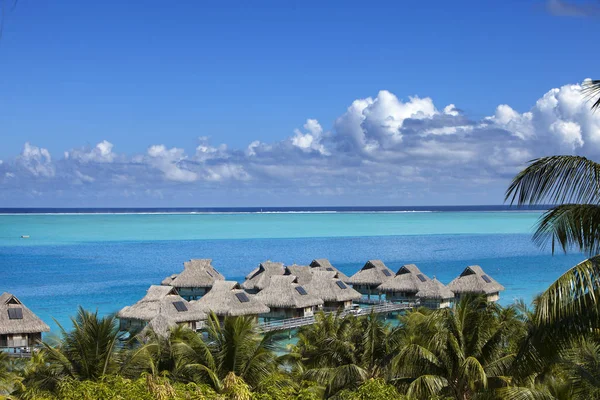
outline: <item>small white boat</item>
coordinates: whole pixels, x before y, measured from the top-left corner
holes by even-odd
[[[28,235],[21,235],[21,238],[28,239],[26,238],[30,238],[30,236]]]

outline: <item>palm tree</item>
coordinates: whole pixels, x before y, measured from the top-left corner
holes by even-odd
[[[513,307],[502,309],[495,304],[487,303],[485,297],[463,297],[454,310],[450,309],[436,310],[424,319],[416,320],[418,327],[428,336],[405,343],[393,361],[395,381],[400,385],[405,387],[408,397],[428,399],[440,396],[449,396],[456,399],[469,399],[476,395],[505,385],[505,375],[515,356],[510,350],[514,347],[510,342],[516,339],[521,324]]]
[[[379,334],[375,325],[372,326],[371,331],[363,330],[360,320],[351,315],[343,317],[339,314],[319,312],[316,316],[316,323],[312,325],[301,328],[298,334],[298,345],[292,350],[301,361],[303,374],[303,378],[319,383],[325,387],[325,394],[328,398],[343,389],[356,387],[369,377],[369,372],[362,366],[362,361],[374,364],[378,349],[378,345],[372,342]],[[360,347],[364,344],[366,351],[362,352]]]
[[[587,327],[597,327],[599,322],[597,306],[600,293],[600,258],[594,256],[600,252],[600,164],[579,156],[551,156],[534,160],[514,178],[506,193],[506,200],[510,200],[511,204],[525,205],[544,204],[558,204],[545,212],[539,222],[533,240],[542,247],[550,242],[553,253],[558,245],[565,251],[574,248],[588,254],[591,258],[582,262],[565,273],[540,296],[537,309],[542,320],[549,324],[561,325],[563,321],[575,321],[587,323]]]
[[[27,384],[44,388],[53,389],[58,381],[65,377],[80,380],[97,380],[119,371],[124,366],[120,363],[122,355],[119,346],[119,341],[123,335],[118,328],[118,323],[115,316],[99,317],[97,312],[89,312],[80,307],[77,316],[71,319],[73,328],[70,332],[59,325],[61,333],[59,338],[51,342],[46,341],[42,342],[43,348],[40,355],[34,360],[35,364],[30,367],[30,372],[27,376]]]
[[[239,378],[253,389],[277,370],[276,360],[270,335],[263,335],[258,331],[256,322],[254,318],[245,316],[235,317],[226,317],[222,324],[213,312],[207,321],[205,338],[189,330],[175,345],[178,356],[189,376],[190,380],[209,383],[219,393],[226,392],[232,387],[241,387]]]

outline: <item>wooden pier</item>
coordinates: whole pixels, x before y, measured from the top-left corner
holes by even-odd
[[[314,316],[309,317],[289,318],[287,319],[275,320],[259,324],[259,329],[263,332],[268,332],[290,330],[316,323],[316,320]],[[414,308],[415,304],[413,303],[394,303],[386,302],[367,307],[361,308],[359,313],[354,310],[349,310],[343,311],[340,316],[353,315],[358,317],[368,315],[372,313],[378,314],[395,312]],[[328,312],[325,314],[334,314],[337,312]]]

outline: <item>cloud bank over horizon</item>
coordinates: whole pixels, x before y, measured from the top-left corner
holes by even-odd
[[[528,112],[521,113],[502,103],[485,118],[469,118],[456,104],[436,105],[432,98],[414,96],[403,99],[384,89],[375,96],[357,99],[336,120],[326,122],[309,119],[282,141],[270,143],[252,141],[243,149],[231,149],[225,144],[214,144],[215,138],[200,137],[194,153],[188,154],[181,148],[150,142],[144,151],[134,155],[119,153],[117,144],[104,140],[92,147],[75,147],[60,154],[51,154],[48,150],[26,142],[21,153],[13,158],[0,161],[0,205],[9,207],[24,206],[155,206],[356,205],[499,204],[508,182],[530,159],[555,154],[575,154],[598,158],[600,154],[600,113],[593,113],[581,92],[581,84],[571,84],[550,90],[541,96]]]

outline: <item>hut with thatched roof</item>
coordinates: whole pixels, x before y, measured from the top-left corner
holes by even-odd
[[[424,283],[416,294],[416,298],[420,301],[420,305],[433,309],[446,308],[450,307],[454,299],[454,293],[434,277],[435,278]]]
[[[257,294],[255,298],[270,308],[270,313],[260,315],[267,319],[278,319],[313,316],[318,307],[322,306],[324,302],[319,298],[311,294],[301,285],[297,282],[297,278],[292,275],[275,275],[270,277],[271,283]]]
[[[27,351],[41,340],[42,336],[42,332],[49,332],[50,328],[15,296],[6,292],[0,295],[0,349],[9,349],[13,351]]]
[[[221,281],[225,279],[223,275],[216,270],[212,265],[212,259],[193,259],[184,263],[184,269],[181,273],[172,275],[164,279],[161,283],[162,285],[171,286],[177,289],[180,296],[189,301],[199,299],[211,289],[215,281]]]
[[[351,308],[354,300],[361,299],[362,294],[345,284],[341,279],[337,278],[337,273],[334,271],[314,271],[312,280],[304,286],[309,293],[323,300],[323,310],[328,311],[343,310]]]
[[[484,272],[481,267],[477,265],[468,266],[460,275],[448,284],[448,287],[454,294],[457,302],[463,294],[484,294],[489,302],[493,302],[499,300],[499,292],[504,290],[504,287]]]
[[[132,306],[127,306],[120,310],[117,315],[120,320],[120,324],[121,330],[140,330],[157,317],[162,316],[160,320],[168,325],[173,324],[184,325],[194,330],[198,329],[201,326],[199,322],[206,319],[206,314],[199,308],[191,304],[180,296],[175,288],[170,286],[165,286],[151,285],[145,296]]]
[[[310,263],[310,267],[315,270],[324,271],[329,271],[327,272],[335,271],[339,279],[348,284],[350,278],[338,269],[332,265],[328,259],[315,259]]]
[[[387,280],[378,286],[377,290],[386,296],[386,301],[399,302],[416,302],[416,293],[420,291],[431,279],[420,271],[416,265],[412,264],[407,264],[402,266],[392,278]]]
[[[218,317],[223,318],[227,316],[237,316],[248,315],[257,316],[260,314],[266,314],[270,312],[270,308],[258,300],[255,295],[247,294],[241,287],[238,282],[232,281],[217,281],[209,293],[208,293],[200,299],[191,303],[203,310],[205,313],[214,312]]]
[[[371,295],[376,294],[381,295],[377,288],[383,283],[393,278],[395,274],[380,260],[369,260],[362,268],[351,277],[349,278],[348,283],[352,284],[353,288],[360,293],[370,298]]]
[[[266,288],[271,282],[271,276],[285,275],[284,263],[278,262],[266,261],[259,264],[259,266],[249,273],[242,284],[242,288],[248,292],[254,294]]]
[[[302,266],[294,264],[293,265],[285,267],[285,271],[284,275],[289,275],[296,276],[297,282],[301,285],[305,285],[311,281],[313,277],[313,269],[308,266]]]

